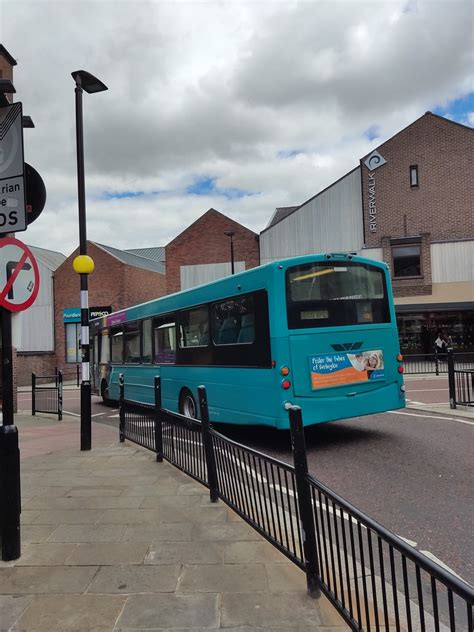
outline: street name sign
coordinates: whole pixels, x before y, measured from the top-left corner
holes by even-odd
[[[0,234],[23,231],[27,229],[24,170],[23,130],[22,123],[22,103],[14,103],[0,108]]]
[[[0,239],[0,306],[10,311],[17,312],[24,310],[31,306],[38,295],[40,279],[38,265],[30,249],[23,242],[11,237]]]

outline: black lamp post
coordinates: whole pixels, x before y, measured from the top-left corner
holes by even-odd
[[[234,259],[234,255],[233,238],[236,232],[228,230],[230,231],[224,231],[224,234],[229,237],[230,237],[230,243],[231,263],[231,274],[233,275],[235,272]]]
[[[80,255],[76,257],[73,263],[74,270],[80,275],[81,313],[81,350],[82,356],[81,399],[81,431],[80,446],[81,450],[91,450],[91,397],[90,364],[89,323],[88,276],[94,269],[94,264],[91,258],[87,256],[86,215],[85,191],[84,156],[82,96],[84,90],[90,94],[107,90],[106,86],[98,79],[84,70],[80,70],[71,73],[76,85],[75,93],[76,135],[79,226],[79,247]]]

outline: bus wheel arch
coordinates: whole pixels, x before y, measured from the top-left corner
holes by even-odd
[[[183,387],[180,392],[179,397],[179,413],[188,417],[195,419],[199,418],[197,405],[194,397],[192,393],[189,388]]]

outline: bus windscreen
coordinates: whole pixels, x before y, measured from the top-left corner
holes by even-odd
[[[380,268],[366,264],[353,262],[316,262],[288,268],[286,276],[288,325],[290,329],[378,324],[390,322],[390,312],[384,271]]]

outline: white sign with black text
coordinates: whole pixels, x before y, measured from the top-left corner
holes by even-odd
[[[23,129],[22,122],[22,103],[14,103],[0,108],[0,234],[4,233],[24,231],[27,227],[24,175]]]

